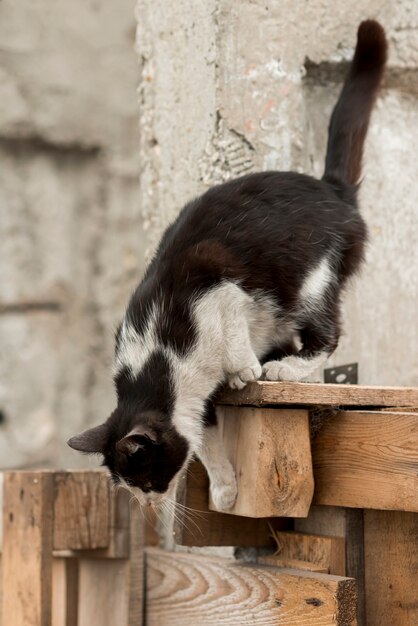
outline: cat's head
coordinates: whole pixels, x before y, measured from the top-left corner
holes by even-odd
[[[159,504],[167,494],[174,496],[178,475],[189,459],[189,447],[186,439],[179,434],[166,416],[158,411],[144,411],[130,409],[121,405],[115,410],[106,422],[72,437],[67,444],[74,449],[86,453],[103,455],[105,464],[108,468],[114,481],[127,485],[143,504]]]

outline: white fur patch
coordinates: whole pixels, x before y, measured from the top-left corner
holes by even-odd
[[[290,356],[278,361],[270,361],[264,364],[263,370],[266,380],[275,381],[294,381],[294,382],[306,380],[317,368],[324,364],[329,356],[328,352],[322,352],[311,358],[305,358],[297,356]]]
[[[300,298],[304,304],[308,303],[311,301],[317,302],[322,299],[328,286],[332,282],[333,274],[328,257],[324,257],[320,262],[319,265],[310,271],[305,279],[300,291]]]
[[[140,334],[137,332],[125,317],[122,323],[119,341],[119,346],[114,366],[114,372],[115,374],[126,366],[131,370],[134,377],[138,374],[157,346],[156,339],[156,325],[161,313],[161,308],[158,303],[153,303],[152,307],[147,317],[145,332]]]

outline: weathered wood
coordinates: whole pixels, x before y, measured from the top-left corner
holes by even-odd
[[[78,626],[78,599],[79,577],[79,567],[78,560],[74,558],[55,558],[53,561],[53,584],[52,607],[52,626]]]
[[[248,518],[209,511],[208,505],[209,499],[209,480],[205,469],[200,462],[194,461],[190,467],[190,471],[182,479],[180,483],[177,498],[180,505],[173,528],[173,537],[176,544],[187,546],[227,546],[260,547],[274,546],[270,524],[275,528],[285,528],[289,527],[290,520],[277,518],[272,520]],[[193,510],[186,515],[183,508],[185,506]]]
[[[356,599],[355,580],[304,571],[280,569],[274,567],[241,565],[233,560],[203,557],[190,554],[164,552],[156,549],[146,549],[147,582],[148,590],[146,609],[146,626],[193,626],[256,625],[263,626],[281,624],[291,626],[355,626]]]
[[[269,405],[317,405],[346,407],[353,406],[370,406],[375,407],[394,406],[398,407],[407,406],[413,407],[418,405],[418,387],[387,387],[337,384],[309,383],[279,382],[257,381],[259,382],[248,383],[243,390],[235,391],[226,388],[218,398],[218,404],[239,405],[254,405],[258,406]]]
[[[128,626],[128,596],[126,587],[128,583],[126,561],[122,559],[92,559],[84,558],[80,560],[79,597],[79,626],[91,626],[95,624],[102,626]]]
[[[274,566],[275,567],[289,569],[296,569],[327,574],[329,573],[329,568],[323,566],[317,565],[311,562],[294,559],[289,559],[281,558],[275,555],[262,555],[257,557],[257,564]]]
[[[143,516],[138,502],[134,501],[130,506],[130,553],[126,568],[127,581],[126,590],[128,595],[127,626],[141,626],[143,622],[144,604],[145,600],[144,595],[144,558],[145,528]]]
[[[262,409],[242,407],[219,407],[217,411],[218,421],[226,453],[236,473],[238,488],[238,496],[234,507],[223,512],[250,517],[303,517],[307,515],[312,501],[314,486],[310,445],[309,417],[307,411],[302,409]],[[211,502],[210,509],[217,510]]]
[[[2,610],[2,625],[7,626],[51,626],[52,584],[53,492],[53,474],[47,471],[43,472],[6,472],[4,478],[3,529],[2,578],[3,595]]]
[[[357,618],[358,626],[366,626],[364,580],[364,550],[363,527],[363,510],[324,506],[312,506],[308,518],[295,519],[295,528],[298,532],[319,534],[335,538],[339,537],[345,539],[345,562],[346,568],[345,575],[356,580],[358,602],[357,607]]]
[[[332,537],[320,535],[307,534],[288,531],[274,531],[274,537],[277,543],[277,556],[281,559],[291,559],[309,562],[322,568],[325,572],[341,576],[345,576],[346,572],[345,553],[345,541],[343,537]]]
[[[418,515],[411,513],[369,510],[364,512],[365,560],[365,570],[367,626],[416,626],[418,622],[418,586],[417,582],[418,562]]]
[[[315,439],[312,450],[315,480],[314,503],[319,504],[360,508],[369,508],[414,511],[418,511],[418,413],[343,411],[325,426]]]
[[[110,502],[108,481],[106,475],[103,471],[71,471],[55,472],[54,476],[55,484],[54,520],[54,550],[75,550],[107,548],[110,542]]]

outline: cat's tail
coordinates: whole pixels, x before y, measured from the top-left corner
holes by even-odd
[[[387,56],[387,43],[383,27],[377,22],[373,20],[366,20],[361,23],[358,29],[356,50],[350,69],[339,98],[330,120],[324,179],[330,182],[342,182],[351,185],[357,185],[361,175],[363,148],[371,114],[383,74]]]

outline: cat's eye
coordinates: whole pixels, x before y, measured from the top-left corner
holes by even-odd
[[[149,481],[147,481],[144,485],[144,489],[148,489],[147,490],[151,489],[152,485],[153,484]]]

